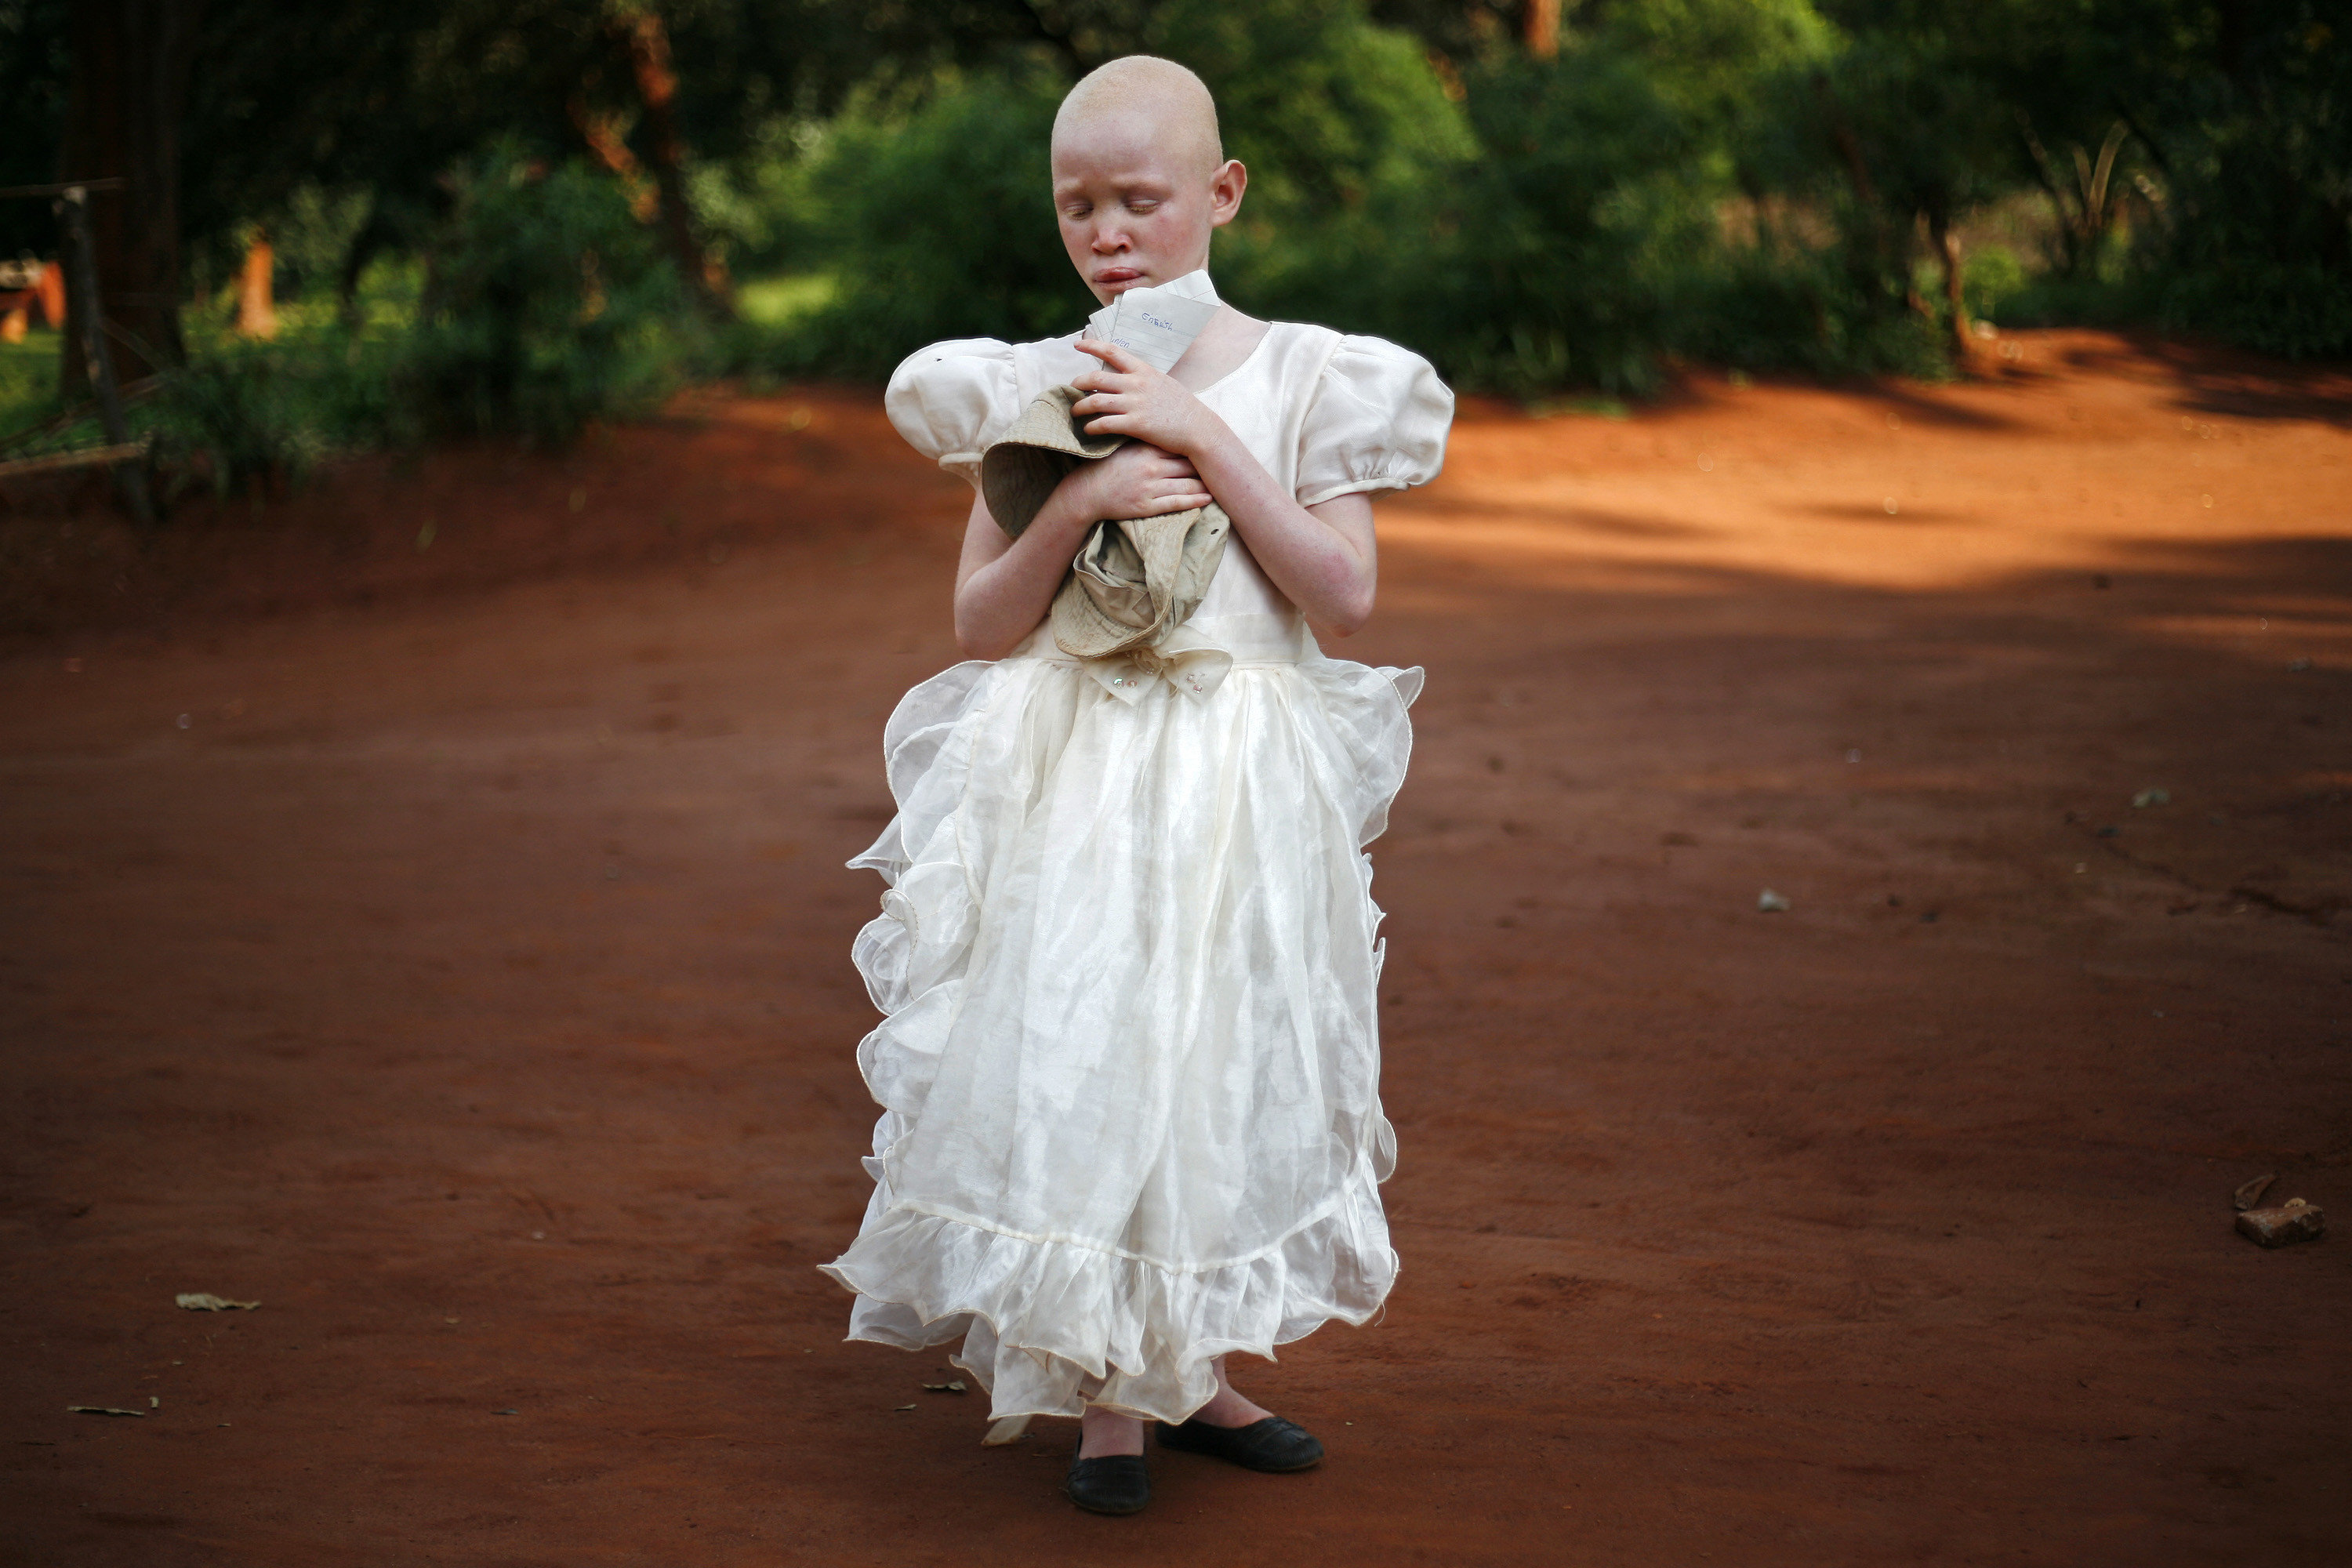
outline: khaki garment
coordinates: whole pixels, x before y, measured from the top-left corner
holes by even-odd
[[[1097,521],[1053,602],[1050,617],[1057,647],[1075,658],[1094,658],[1160,648],[1197,608],[1214,577],[1232,524],[1222,508],[1212,505],[1159,517]],[[992,515],[1009,536],[1018,538],[1064,477],[1080,462],[1100,460],[1127,441],[1123,436],[1091,437],[1079,429],[1069,410],[1085,394],[1065,385],[1039,396],[981,459],[982,490]]]

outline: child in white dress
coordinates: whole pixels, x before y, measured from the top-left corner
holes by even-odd
[[[1317,1439],[1243,1398],[1223,1373],[1229,1352],[1265,1355],[1334,1319],[1360,1325],[1381,1307],[1397,1271],[1378,1191],[1395,1152],[1378,1095],[1377,921],[1365,854],[1405,773],[1419,673],[1326,658],[1308,626],[1344,637],[1370,615],[1375,577],[1370,494],[1426,482],[1440,468],[1453,399],[1424,361],[1389,343],[1218,310],[1169,374],[1094,339],[947,342],[912,355],[888,387],[887,412],[912,445],[977,485],[981,455],[1041,393],[1075,384],[1089,432],[1132,437],[1108,458],[1076,467],[1016,540],[975,500],[955,596],[957,635],[969,661],[912,689],[887,725],[885,753],[899,816],[859,859],[890,885],[855,955],[885,1020],[859,1047],[859,1068],[883,1111],[866,1167],[877,1185],[858,1238],[826,1271],[856,1294],[849,1336],[917,1350],[961,1339],[955,1362],[991,1393],[994,1416],[1083,1415],[1070,1497],[1097,1512],[1135,1512],[1148,1499],[1144,1436],[1264,1470],[1300,1470],[1322,1458]],[[1237,212],[1247,174],[1218,150],[1213,104],[1196,77],[1172,63],[1137,56],[1105,66],[1071,92],[1054,129],[1054,195],[1070,257],[1099,300],[1148,286],[1214,304],[1205,268],[1212,232]],[[1233,522],[1222,563],[1168,658],[1074,658],[1042,622],[1074,555],[1097,520],[1178,513],[1216,500]]]

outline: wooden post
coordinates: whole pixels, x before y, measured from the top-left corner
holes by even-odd
[[[1557,57],[1561,12],[1561,0],[1526,0],[1524,25],[1526,47],[1535,58],[1549,60]]]
[[[1969,364],[1974,347],[1970,320],[1965,299],[1964,278],[1958,237],[1939,210],[1931,210],[1928,215],[1930,235],[1941,265],[1948,310],[1948,324],[1956,361],[1963,369]]]
[[[66,293],[63,267],[61,261],[52,261],[43,265],[35,287],[45,326],[53,331],[64,331],[67,320]]]
[[[677,83],[666,27],[658,10],[648,5],[631,14],[618,14],[612,24],[628,54],[646,124],[659,215],[675,259],[692,297],[710,318],[723,321],[734,318],[730,283],[723,265],[705,248],[695,233],[684,183],[683,145],[675,117]]]
[[[68,263],[73,271],[79,297],[81,321],[69,324],[81,342],[90,381],[98,391],[102,426],[110,446],[127,446],[129,438],[111,355],[106,350],[104,323],[89,226],[87,187],[75,184],[63,190],[56,205],[66,228]],[[151,526],[155,520],[141,466],[135,461],[113,465],[113,475],[135,520]]]
[[[236,330],[243,336],[264,339],[274,339],[278,329],[273,293],[274,251],[267,230],[257,226],[253,232],[239,276]]]

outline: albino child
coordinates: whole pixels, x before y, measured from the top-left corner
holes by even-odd
[[[910,444],[978,486],[981,457],[1042,393],[1074,384],[1087,433],[1132,438],[1107,458],[1076,465],[1015,539],[975,500],[957,578],[954,628],[967,661],[908,692],[885,735],[898,818],[857,860],[889,884],[855,957],[885,1018],[857,1052],[881,1115],[866,1167],[877,1185],[856,1243],[825,1271],[855,1293],[849,1336],[916,1350],[961,1339],[955,1363],[992,1394],[993,1416],[1082,1416],[1067,1495],[1092,1511],[1131,1514],[1149,1501],[1145,1439],[1271,1472],[1307,1469],[1324,1457],[1317,1438],[1252,1403],[1226,1377],[1230,1352],[1265,1356],[1333,1319],[1361,1325],[1381,1307],[1398,1270],[1376,1185],[1391,1173],[1395,1142],[1378,1099],[1377,921],[1365,854],[1405,773],[1419,673],[1327,658],[1311,631],[1345,637],[1367,620],[1376,588],[1371,492],[1425,483],[1439,471],[1454,400],[1424,360],[1386,342],[1307,325],[1259,321],[1221,304],[1170,374],[1095,339],[946,342],[909,357],[888,385],[887,413]],[[1147,286],[1217,305],[1206,268],[1213,233],[1239,211],[1247,171],[1222,154],[1213,99],[1193,74],[1171,61],[1130,56],[1090,74],[1064,100],[1052,133],[1052,193],[1068,256],[1099,301]],[[1083,659],[1062,651],[1045,613],[1096,522],[1183,512],[1216,501],[1233,531],[1174,661],[1148,654]]]

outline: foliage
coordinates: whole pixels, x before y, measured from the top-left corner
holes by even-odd
[[[833,126],[809,181],[824,258],[831,263],[839,288],[770,362],[842,374],[878,375],[923,342],[961,336],[1037,337],[1066,331],[1095,307],[1060,247],[1047,196],[1048,147],[1054,113],[1070,79],[1049,58],[1003,69],[949,73],[864,94]],[[1220,288],[1247,307],[1374,319],[1385,292],[1380,244],[1398,217],[1417,213],[1475,152],[1465,120],[1410,38],[1368,25],[1358,6],[1327,0],[1270,0],[1246,13],[1223,5],[1178,4],[1160,8],[1143,40],[1197,68],[1218,94],[1226,149],[1254,170],[1244,217],[1218,240]]]
[[[1616,391],[1647,392],[1656,380],[1656,354],[1664,331],[1665,279],[1706,244],[1708,216],[1692,184],[1697,149],[1689,125],[1622,51],[1598,43],[1565,50],[1551,63],[1507,57],[1468,79],[1470,114],[1485,156],[1465,175],[1455,208],[1444,216],[1422,281],[1430,289],[1445,356],[1467,379],[1520,394],[1574,381]]]
[[[455,206],[429,252],[430,275],[402,374],[404,391],[436,425],[482,433],[509,430],[538,442],[566,442],[590,420],[644,411],[673,388],[692,342],[677,280],[612,182],[575,163],[546,168],[509,145],[495,149],[455,182]]]
[[[2256,349],[2291,358],[2352,357],[2352,26],[2339,7],[2310,0],[2283,0],[2218,19],[2206,44],[2220,68],[2179,80],[2164,99],[2181,128],[2168,135],[2158,131],[2175,216],[2149,259],[2161,280],[2159,313],[2168,324],[2209,330]]]
[[[298,486],[328,455],[380,444],[399,422],[390,392],[390,344],[331,331],[287,343],[255,343],[226,337],[193,353],[185,365],[166,374],[158,395],[142,413],[142,424],[153,432],[157,467],[167,476],[167,493],[205,483],[223,498],[252,489]]]
[[[67,103],[68,67],[66,39],[70,0],[0,0],[0,187],[47,182],[57,178],[58,138]],[[47,201],[0,199],[0,255],[13,259],[22,253],[47,258],[58,253],[58,227]]]
[[[1215,95],[1226,152],[1252,167],[1250,207],[1278,227],[1313,222],[1374,199],[1384,191],[1437,181],[1475,151],[1462,116],[1420,47],[1408,36],[1370,24],[1360,5],[1345,0],[1262,0],[1244,7],[1213,0],[1175,0],[1156,11],[1146,46],[1196,70]]]
[[[336,287],[353,245],[371,216],[371,196],[364,191],[331,192],[314,184],[297,187],[275,210],[256,213],[252,221],[199,242],[186,259],[185,279],[191,301],[216,300],[224,310],[234,310],[233,291],[243,265],[247,243],[257,235],[267,237],[273,249],[273,294],[280,301],[323,294]]]
[[[1419,338],[1431,325],[1397,289],[1411,290],[1419,280],[1397,266],[1413,239],[1441,222],[1446,192],[1478,153],[1469,121],[1414,39],[1369,23],[1358,6],[1318,0],[1272,0],[1246,10],[1194,2],[1170,6],[1158,16],[1152,44],[1199,71],[1218,99],[1225,150],[1252,171],[1242,215],[1215,242],[1219,289],[1247,309]]]
[[[560,441],[586,421],[644,407],[696,364],[876,376],[927,340],[1066,331],[1091,305],[1058,247],[1045,195],[1046,135],[1057,99],[1076,74],[1122,52],[1166,53],[1199,69],[1219,97],[1227,144],[1253,171],[1244,213],[1216,242],[1219,287],[1247,310],[1395,337],[1465,384],[1531,396],[1570,383],[1627,395],[1655,385],[1677,357],[1819,373],[1948,371],[1953,337],[1945,267],[1968,314],[2019,321],[2158,321],[2294,357],[2352,356],[2352,32],[2336,0],[1566,0],[1557,58],[1532,58],[1524,0],[209,0],[180,141],[192,336],[210,335],[253,227],[270,233],[289,311],[344,297],[347,337],[205,350],[157,407],[188,461],[223,485],[298,471],[319,452],[429,428],[497,429]],[[650,10],[662,20],[678,79],[677,174],[702,237],[743,279],[742,321],[709,340],[610,164],[651,169],[666,147],[633,67],[621,20]],[[71,87],[67,0],[0,0],[0,185],[49,178]],[[375,258],[426,279],[413,333],[386,339],[350,297]],[[55,250],[55,218],[33,201],[0,204],[0,252]],[[0,397],[32,408],[54,381],[11,373]]]
[[[1344,0],[1269,0],[1250,9],[1180,0],[1158,8],[1143,41],[1198,68],[1218,97],[1227,148],[1254,172],[1243,216],[1216,243],[1220,289],[1248,310],[1383,334],[1422,350],[1461,383],[1527,395],[1571,382],[1630,393],[1655,387],[1670,354],[1827,370],[1941,368],[1933,342],[1884,278],[1853,269],[1850,246],[1776,228],[1734,244],[1720,223],[1721,205],[1758,174],[1759,124],[1780,110],[1786,79],[1821,58],[1831,34],[1802,0],[1682,0],[1570,38],[1552,62],[1508,48],[1442,74],[1421,46]],[[957,73],[867,96],[835,123],[808,183],[821,223],[817,248],[839,284],[830,303],[743,357],[765,368],[877,376],[923,342],[958,336],[1036,337],[1068,331],[1091,305],[1056,244],[1045,199],[1045,144],[1065,75],[1034,64],[1016,73]]]
[[[1672,347],[1680,357],[1738,368],[1797,370],[1825,377],[1888,373],[1937,380],[1951,373],[1942,339],[1932,321],[1909,310],[1892,308],[1874,274],[1857,270],[1844,247],[1816,247],[1785,237],[1753,245],[1720,246],[1697,259],[1670,312]]]
[[[1060,247],[1046,187],[1051,122],[1066,83],[1038,69],[1018,76],[950,74],[931,84],[912,102],[877,93],[860,100],[839,121],[812,184],[839,285],[832,300],[813,314],[788,351],[802,362],[841,374],[882,375],[910,350],[928,342],[987,334],[1036,338],[1066,331],[1092,306]]]
[[[58,412],[57,381],[58,350],[53,334],[35,331],[16,344],[0,341],[0,435],[9,434],[40,422]]]
[[[730,161],[697,163],[688,174],[688,196],[705,237],[738,275],[761,276],[805,267],[821,253],[824,238],[816,221],[817,205],[813,173],[829,141],[827,125],[811,119],[792,117],[774,120],[763,126],[742,154]]]
[[[1970,252],[1964,266],[1964,289],[1971,315],[1985,320],[1996,319],[2001,301],[2018,295],[2029,283],[2028,273],[2013,251],[2000,246],[1986,246]]]

